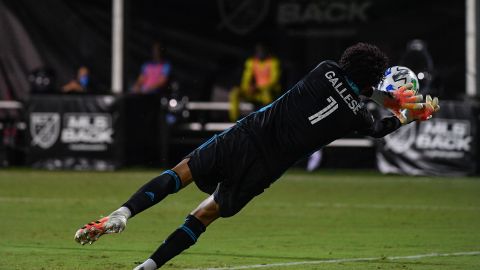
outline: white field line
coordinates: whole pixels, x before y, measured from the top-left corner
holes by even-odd
[[[480,207],[470,206],[449,206],[435,205],[395,204],[377,204],[355,203],[324,202],[311,202],[313,203],[301,204],[297,205],[301,207],[322,208],[341,208],[376,209],[405,210],[409,210],[446,211],[480,211]],[[262,201],[257,203],[258,206],[279,207],[286,207],[292,204],[288,203],[275,201],[275,202],[266,201]]]
[[[412,260],[426,258],[442,257],[465,256],[473,256],[480,255],[480,251],[472,251],[468,252],[442,253],[434,253],[405,256],[379,257],[353,258],[331,259],[310,261],[288,262],[282,263],[262,264],[250,265],[238,266],[215,268],[204,268],[186,269],[189,270],[231,270],[252,269],[263,268],[282,267],[304,265],[315,265],[322,264],[339,263],[354,262],[377,261],[384,261],[407,260]]]
[[[0,197],[0,202],[13,203],[52,203],[73,202],[77,202],[94,201],[98,201],[98,199],[92,198],[93,199],[85,198],[66,198],[44,197]],[[105,202],[116,202],[118,201],[112,198],[103,198],[102,201]]]
[[[335,203],[325,203],[320,202],[316,203],[310,203],[305,206],[312,207],[337,208],[349,208],[372,209],[382,209],[405,210],[441,210],[439,211],[447,210],[451,210],[455,211],[460,210],[476,211],[480,211],[480,207],[456,207],[446,206],[424,205],[414,205],[392,204],[357,204]]]

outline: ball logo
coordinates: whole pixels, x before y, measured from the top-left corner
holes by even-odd
[[[269,0],[264,0],[260,1],[254,0],[244,0],[240,1],[236,0],[219,0],[217,1],[221,19],[222,20],[218,26],[218,29],[226,28],[232,32],[239,35],[244,35],[255,29],[265,18],[269,10]]]
[[[59,136],[60,132],[60,115],[57,113],[32,113],[30,116],[30,133],[32,138],[31,142],[32,146],[37,146],[44,149],[47,149],[53,146],[56,142]]]
[[[402,81],[403,86],[404,85],[408,83],[407,78],[409,74],[409,70],[405,68],[398,67],[396,73],[392,75],[394,82],[397,82]]]

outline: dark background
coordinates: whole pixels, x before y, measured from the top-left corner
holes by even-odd
[[[276,1],[234,0],[202,1],[168,0],[157,1],[151,0],[134,1],[126,0],[125,59],[125,89],[129,88],[138,74],[142,63],[150,58],[151,45],[154,40],[162,40],[166,46],[166,54],[173,66],[173,77],[179,82],[181,89],[195,99],[209,99],[213,84],[221,84],[228,87],[238,82],[243,63],[257,41],[266,42],[281,59],[283,68],[283,83],[286,88],[320,61],[326,59],[338,59],[342,51],[354,42],[365,41],[377,44],[389,55],[392,65],[398,64],[405,50],[407,42],[413,39],[421,39],[427,42],[435,67],[435,89],[442,99],[454,98],[464,94],[465,88],[465,1],[423,1],[347,0],[343,1],[313,0],[282,0]],[[81,65],[89,66],[98,83],[98,92],[109,92],[111,61],[111,0],[92,0],[72,1],[50,0],[37,1],[25,0],[2,0],[0,4],[0,43],[0,98],[24,100],[28,97],[27,74],[33,69],[43,66],[53,67],[57,75],[56,85],[59,87],[74,77],[77,69]]]

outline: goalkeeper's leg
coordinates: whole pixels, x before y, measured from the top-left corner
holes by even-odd
[[[153,270],[159,268],[168,261],[193,245],[194,245],[202,233],[205,232],[207,226],[217,219],[220,215],[219,206],[215,201],[212,194],[198,206],[185,220],[184,224],[174,231],[145,262],[135,268],[134,270]]]
[[[171,170],[167,170],[159,176],[154,178],[143,186],[126,202],[118,209],[113,212],[108,216],[97,221],[91,222],[87,224],[77,231],[75,235],[75,240],[81,244],[92,243],[97,240],[102,235],[106,233],[118,233],[124,230],[128,219],[158,203],[170,194],[175,193],[192,182],[192,176],[187,163],[189,159],[185,159]]]
[[[123,207],[129,208],[132,217],[158,203],[170,194],[175,193],[192,182],[192,176],[189,168],[187,164],[188,159],[185,159],[171,170],[168,170],[153,179],[140,188],[128,201],[123,204]]]

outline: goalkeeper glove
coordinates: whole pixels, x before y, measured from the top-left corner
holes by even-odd
[[[428,94],[426,97],[425,103],[418,103],[423,108],[419,109],[408,109],[403,113],[395,114],[402,124],[404,125],[416,120],[419,121],[424,121],[428,120],[432,117],[435,112],[439,111],[440,107],[439,105],[439,101],[437,97],[433,98]]]
[[[415,95],[415,92],[412,90],[413,86],[412,82],[407,84],[392,92],[383,91],[379,90],[374,90],[371,97],[376,103],[385,107],[393,111],[395,114],[400,113],[400,110],[403,109],[417,110],[422,108],[422,106],[419,102],[423,100],[423,95]]]

